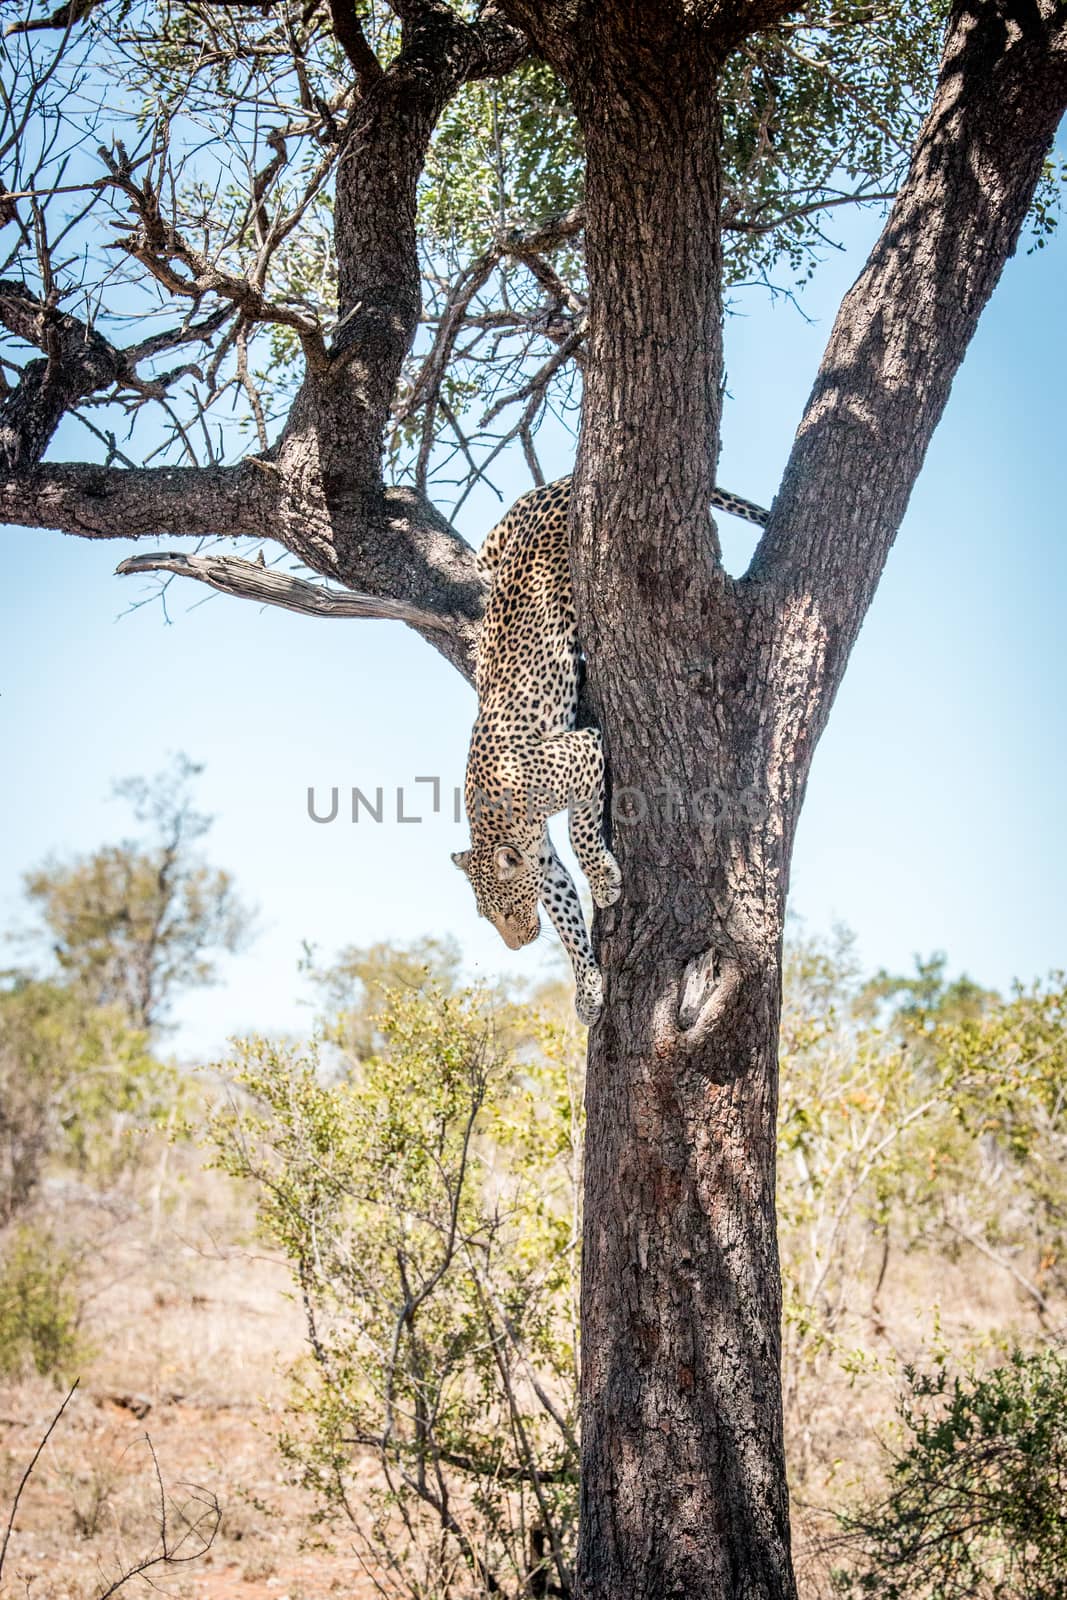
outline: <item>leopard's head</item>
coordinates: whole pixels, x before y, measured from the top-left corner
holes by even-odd
[[[469,850],[452,854],[453,863],[466,874],[474,890],[479,915],[492,922],[508,947],[516,951],[536,939],[540,930],[538,906],[541,876],[538,850],[523,850],[517,844],[497,841],[489,844],[475,845]]]

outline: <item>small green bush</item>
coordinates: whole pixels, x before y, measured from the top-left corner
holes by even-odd
[[[31,1369],[42,1375],[68,1376],[84,1352],[78,1329],[78,1302],[76,1290],[76,1263],[70,1254],[59,1248],[51,1235],[23,1227],[12,1231],[0,1249],[0,1375],[21,1376]]]
[[[1067,1352],[1054,1348],[1031,1354],[1016,1350],[1008,1362],[984,1374],[950,1378],[943,1366],[926,1376],[907,1368],[908,1387],[898,1407],[906,1439],[893,1461],[889,1494],[875,1507],[843,1515],[844,1543],[856,1552],[848,1568],[834,1574],[837,1592],[854,1597],[876,1595],[882,1600],[1067,1600]]]

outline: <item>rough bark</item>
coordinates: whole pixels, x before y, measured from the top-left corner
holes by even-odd
[[[0,281],[0,322],[20,338],[46,352],[42,358],[28,362],[19,381],[0,403],[0,473],[13,473],[32,467],[40,460],[65,412],[82,397],[113,384],[130,372],[125,356],[83,323],[46,302],[43,306],[19,281]]]
[[[742,794],[764,795],[748,757],[764,691],[733,587],[723,571],[708,507],[718,451],[722,362],[718,142],[714,55],[687,40],[676,56],[637,62],[639,94],[618,67],[583,89],[590,321],[585,406],[575,494],[575,573],[591,700],[605,734],[618,819],[614,840],[626,883],[623,903],[602,918],[600,953],[607,981],[607,1014],[590,1038],[583,1297],[583,1446],[579,1589],[583,1599],[783,1597],[792,1594],[779,1383],[780,1294],[774,1211],[778,963],[784,882],[768,874],[775,822],[738,808]]]
[[[237,467],[201,468],[176,467],[116,469],[90,463],[48,463],[0,480],[0,520],[25,527],[52,529],[92,539],[131,538],[161,534],[200,537],[225,529],[237,535],[258,535],[263,528],[273,497],[255,467],[247,462]]]
[[[461,83],[510,69],[527,51],[525,36],[502,21],[491,4],[485,7],[477,24],[461,23],[443,0],[424,0],[400,9],[404,20],[401,53],[389,69],[365,83],[338,166],[336,195],[339,323],[332,350],[332,383],[319,398],[327,408],[338,394],[346,411],[343,462],[355,461],[368,480],[380,483],[382,436],[402,364],[414,336],[421,306],[421,280],[416,237],[416,190],[434,125]]]

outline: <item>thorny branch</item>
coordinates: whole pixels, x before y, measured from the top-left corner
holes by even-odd
[[[2,1577],[4,1564],[17,1513],[22,1496],[43,1451],[77,1389],[80,1380],[75,1380],[49,1424],[21,1478],[13,1499],[0,1550],[0,1577]]]
[[[145,1435],[145,1442],[150,1454],[158,1502],[156,1546],[139,1560],[127,1566],[101,1591],[95,1600],[108,1600],[135,1578],[146,1578],[154,1571],[184,1566],[201,1558],[211,1549],[221,1526],[222,1510],[215,1494],[198,1486],[189,1486],[188,1499],[179,1504],[169,1500],[155,1448],[150,1437]],[[0,1578],[3,1569],[21,1500],[45,1448],[79,1387],[79,1380],[75,1380],[41,1438],[15,1492],[0,1549]]]

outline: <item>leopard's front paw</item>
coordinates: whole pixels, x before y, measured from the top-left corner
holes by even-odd
[[[589,1028],[598,1020],[603,1006],[603,981],[599,968],[591,967],[576,975],[575,1009],[579,1021]]]
[[[618,863],[612,854],[605,850],[601,864],[590,881],[590,889],[594,905],[601,909],[609,907],[619,900],[621,893],[622,876]]]

